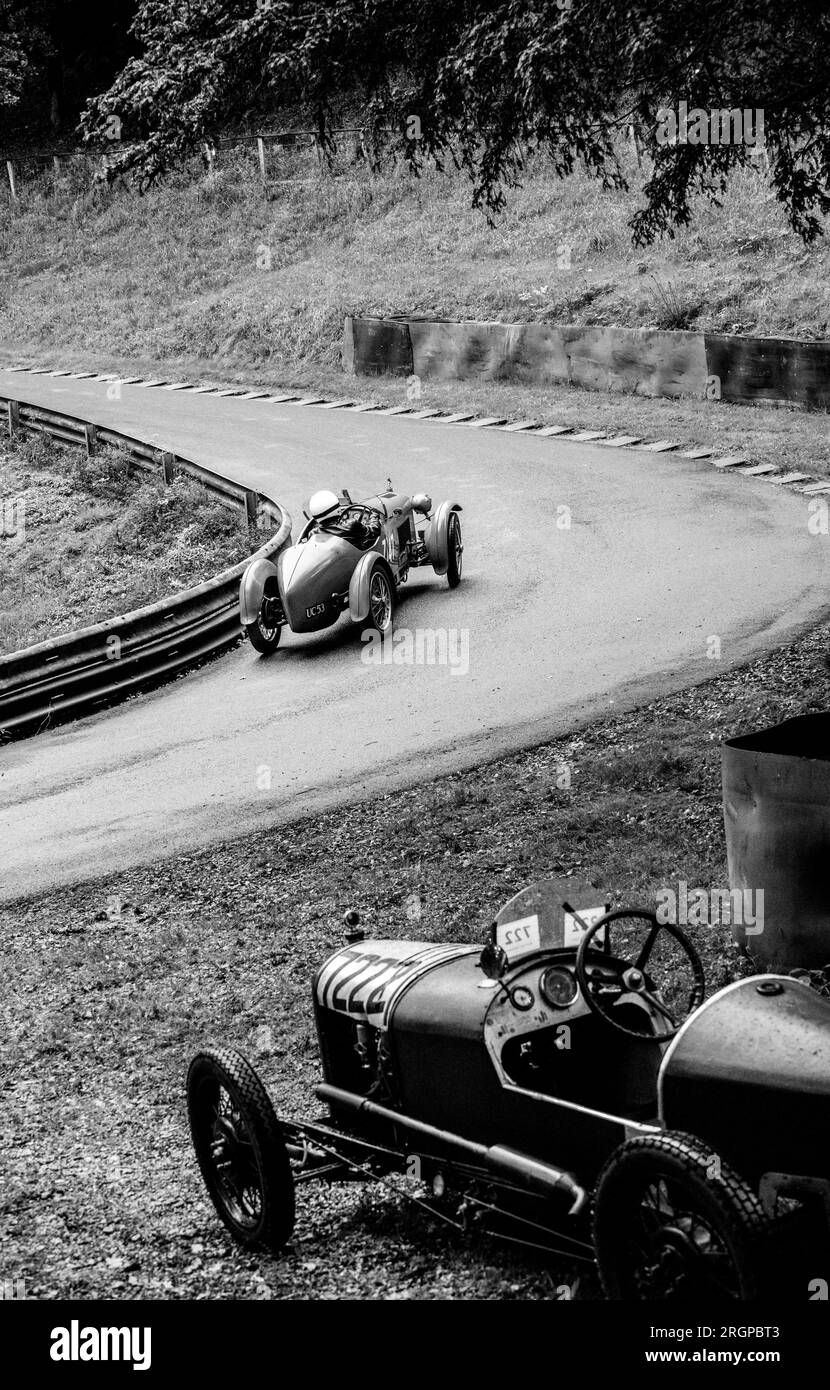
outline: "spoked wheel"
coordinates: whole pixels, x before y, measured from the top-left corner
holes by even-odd
[[[690,1136],[671,1132],[633,1137],[614,1152],[598,1179],[594,1205],[594,1242],[600,1276],[607,1298],[620,1300],[743,1301],[757,1298],[763,1283],[763,1244],[768,1224],[759,1200],[743,1180],[726,1167],[711,1148]]]
[[[392,583],[386,571],[377,566],[371,574],[369,592],[369,611],[363,625],[364,631],[375,632],[383,638],[391,632],[394,607],[394,596]]]
[[[232,1048],[197,1054],[191,1063],[187,1079],[188,1111],[192,1138],[201,1173],[218,1214],[237,1241],[246,1246],[264,1246],[279,1252],[292,1234],[295,1216],[294,1184],[284,1138],[265,1088],[251,1064]]]
[[[449,517],[447,538],[448,542],[448,557],[447,580],[449,588],[456,588],[460,582],[462,574],[463,548],[460,523],[457,515],[454,511]]]
[[[254,648],[262,654],[272,654],[277,648],[280,641],[282,628],[280,624],[271,625],[263,620],[262,608],[255,621],[245,626],[245,632]]]

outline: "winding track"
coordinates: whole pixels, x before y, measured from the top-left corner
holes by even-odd
[[[398,610],[397,627],[465,630],[469,635],[469,672],[455,675],[447,666],[366,665],[358,633],[345,619],[326,633],[301,638],[288,634],[275,657],[260,659],[247,644],[183,680],[110,711],[0,749],[0,901],[103,874],[458,768],[561,732],[593,714],[713,675],[706,638],[721,638],[721,668],[773,644],[825,612],[829,542],[808,532],[808,499],[755,479],[718,473],[701,461],[381,415],[124,386],[120,402],[107,401],[105,383],[0,372],[0,393],[97,420],[197,459],[279,499],[298,520],[311,490],[346,485],[356,497],[374,492],[391,476],[396,488],[454,497],[464,505],[465,578],[454,593],[428,571],[414,571]],[[571,528],[557,527],[560,507],[571,508]]]

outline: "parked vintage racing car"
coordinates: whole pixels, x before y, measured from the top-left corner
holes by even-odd
[[[315,1093],[329,1113],[313,1121],[278,1117],[252,1064],[230,1047],[200,1052],[189,1067],[187,1086],[191,1133],[202,1175],[221,1219],[241,1243],[281,1249],[295,1222],[295,1186],[312,1180],[381,1179],[400,1172],[421,1181],[414,1199],[456,1222],[579,1260],[595,1260],[606,1295],[612,1299],[753,1299],[772,1289],[780,1299],[795,1255],[816,1248],[796,1295],[807,1300],[808,1275],[827,1274],[827,1216],[830,1204],[830,1003],[799,979],[764,974],[730,983],[704,1002],[704,973],[694,945],[681,929],[638,909],[573,911],[554,881],[541,881],[520,892],[497,914],[486,946],[364,939],[351,913],[347,944],[324,961],[312,985],[324,1080]]]
[[[345,489],[340,496],[325,489],[314,494],[309,502],[305,526],[296,544],[281,551],[276,560],[257,558],[247,567],[240,584],[240,617],[246,633],[257,650],[267,654],[277,649],[283,626],[302,634],[330,627],[347,609],[353,621],[384,636],[391,630],[396,588],[405,582],[410,568],[429,565],[454,588],[461,580],[463,550],[458,503],[445,501],[432,513],[432,500],[424,493],[408,496],[396,493],[389,482],[386,492],[355,504]]]

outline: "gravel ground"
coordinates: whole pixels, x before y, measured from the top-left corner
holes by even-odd
[[[4,1145],[0,1154],[0,1277],[23,1280],[34,1298],[551,1299],[567,1282],[578,1297],[597,1297],[593,1274],[574,1287],[575,1270],[450,1230],[383,1185],[304,1188],[299,1195],[297,1233],[281,1259],[239,1253],[212,1212],[192,1158],[182,1087],[189,1056],[208,1040],[236,1045],[252,1055],[282,1113],[313,1115],[312,1087],[320,1075],[308,988],[315,965],[342,940],[341,914],[355,905],[374,934],[442,940],[481,941],[493,910],[528,881],[547,874],[570,874],[618,902],[651,903],[660,884],[727,885],[718,748],[725,737],[828,706],[827,625],[790,646],[694,688],[518,755],[385,798],[0,909],[5,975],[0,1011]],[[693,929],[713,990],[744,969],[723,930]]]

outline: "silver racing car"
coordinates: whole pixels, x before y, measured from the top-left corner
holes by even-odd
[[[299,540],[281,552],[274,561],[264,558],[253,560],[242,577],[240,591],[240,620],[254,648],[267,655],[278,647],[283,626],[302,634],[331,626],[346,609],[354,622],[384,637],[391,631],[397,585],[404,583],[411,568],[429,565],[454,588],[461,580],[463,550],[458,502],[444,501],[433,511],[431,498],[422,493],[411,496],[395,492],[390,481],[385,492],[356,503],[345,489],[338,495],[326,489],[311,496]]]

